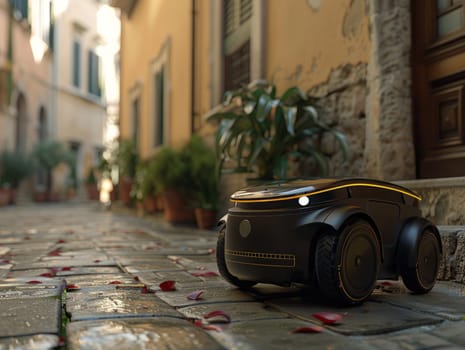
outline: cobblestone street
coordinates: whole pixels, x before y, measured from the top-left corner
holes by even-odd
[[[72,349],[342,349],[465,349],[465,286],[448,282],[439,282],[430,294],[409,295],[400,283],[380,283],[370,300],[361,306],[341,309],[323,303],[305,289],[259,285],[249,292],[243,292],[227,284],[218,274],[215,258],[216,232],[166,225],[160,220],[134,217],[117,210],[107,211],[95,203],[28,205],[0,209],[0,349],[47,349],[57,347]],[[321,312],[334,312],[344,316],[338,324],[324,325],[312,315]],[[308,333],[293,332],[303,327]]]

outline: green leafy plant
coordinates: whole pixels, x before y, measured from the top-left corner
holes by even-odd
[[[139,155],[137,151],[136,145],[134,141],[129,139],[121,140],[117,151],[116,157],[120,172],[121,176],[125,177],[134,178],[136,173],[136,168],[139,161]]]
[[[4,184],[8,184],[11,188],[17,188],[22,180],[29,176],[33,172],[34,168],[32,162],[31,164],[30,156],[22,152],[5,150],[0,154],[0,185]]]
[[[95,175],[95,170],[94,168],[90,168],[87,176],[85,181],[86,185],[97,185],[97,179]]]
[[[175,189],[180,192],[185,193],[191,192],[192,184],[189,166],[185,154],[179,150],[174,149],[168,146],[163,146],[156,155],[151,164],[150,169],[151,176],[153,176],[153,184],[160,192],[171,189]]]
[[[216,210],[218,205],[219,191],[219,178],[217,168],[217,161],[215,152],[206,145],[199,135],[194,135],[184,147],[184,151],[190,160],[190,173],[192,180],[192,187],[195,194],[196,207],[207,209]]]
[[[329,171],[329,162],[327,156],[323,154],[318,146],[321,136],[326,133],[332,134],[339,144],[346,159],[348,154],[348,147],[345,136],[340,132],[325,124],[320,118],[312,100],[297,87],[291,87],[280,96],[276,95],[276,87],[270,84],[251,88],[245,87],[225,94],[224,105],[231,111],[216,113],[210,117],[209,121],[220,121],[216,136],[216,145],[220,163],[218,167],[224,171],[237,172],[249,172],[256,171],[260,179],[285,179],[287,174],[288,163],[291,158],[299,160],[310,157],[316,161],[321,175],[327,175]]]
[[[75,167],[75,158],[71,151],[66,148],[63,143],[55,140],[46,140],[48,141],[41,142],[36,145],[32,153],[32,157],[37,165],[37,168],[42,170],[47,173],[47,182],[46,186],[48,191],[51,190],[52,184],[52,178],[51,174],[52,170],[60,164],[64,163],[68,165],[71,170]]]

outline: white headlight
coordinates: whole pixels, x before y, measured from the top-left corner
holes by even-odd
[[[307,206],[310,202],[309,198],[307,196],[303,196],[298,199],[298,202],[301,207],[302,206]]]

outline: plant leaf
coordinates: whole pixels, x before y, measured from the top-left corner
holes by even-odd
[[[295,133],[294,128],[294,124],[296,119],[297,109],[296,107],[283,107],[283,114],[286,125],[286,128],[289,134],[294,135]]]

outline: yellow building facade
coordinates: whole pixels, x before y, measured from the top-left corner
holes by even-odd
[[[178,145],[195,132],[211,136],[216,127],[207,123],[207,117],[220,109],[223,93],[230,88],[263,80],[276,84],[279,93],[292,86],[297,86],[316,99],[321,119],[346,135],[351,152],[348,161],[344,162],[341,152],[333,140],[323,137],[320,148],[330,159],[330,174],[338,176],[358,176],[400,181],[424,194],[427,216],[445,223],[465,222],[464,216],[453,208],[463,208],[465,202],[453,193],[465,193],[465,100],[463,93],[465,86],[465,5],[464,1],[304,0],[111,0],[112,5],[122,8],[121,95],[121,131],[123,138],[136,137],[142,157],[153,155],[160,144]]]

